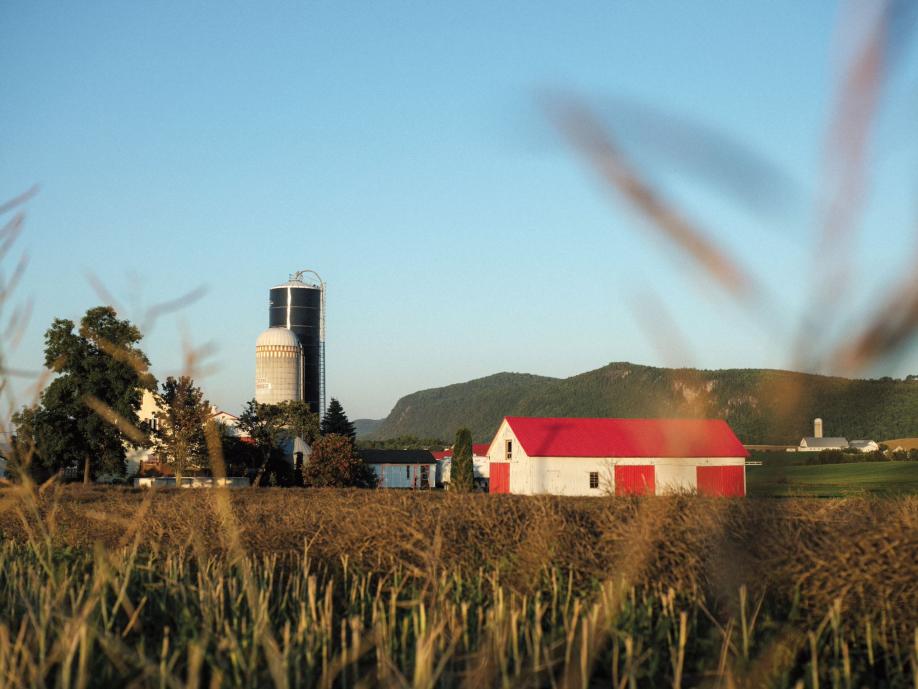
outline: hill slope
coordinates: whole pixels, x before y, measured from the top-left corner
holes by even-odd
[[[402,397],[372,435],[378,439],[404,435],[450,438],[463,424],[471,429],[476,441],[489,441],[504,415],[599,417],[706,417],[726,419],[744,443],[797,443],[802,436],[811,434],[813,417],[823,417],[826,434],[857,438],[918,437],[918,383],[890,380],[854,380],[777,370],[757,369],[702,370],[658,368],[627,363],[612,363],[602,368],[562,380],[526,374],[502,373],[468,382],[418,392]]]
[[[377,430],[384,420],[380,419],[355,419],[353,422],[356,434],[359,437],[368,436]]]

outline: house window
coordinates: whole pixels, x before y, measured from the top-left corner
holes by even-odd
[[[150,429],[155,433],[158,429],[159,424],[158,423],[158,419],[154,417],[150,419]]]
[[[509,439],[505,441],[505,458],[508,462],[512,459],[512,440]]]
[[[411,475],[411,469],[410,465],[406,465],[406,479],[410,479]]]
[[[420,477],[421,487],[429,486],[429,465],[420,465]]]
[[[592,489],[599,489],[599,472],[589,472],[589,487]]]

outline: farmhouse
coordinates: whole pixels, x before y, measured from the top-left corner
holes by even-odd
[[[745,496],[745,463],[748,453],[725,421],[701,419],[644,419],[504,417],[489,447],[490,473],[490,493],[596,495],[612,492],[617,495],[640,494],[656,495],[682,491],[696,491],[701,495]]]
[[[436,484],[436,461],[431,453],[426,450],[396,450],[374,449],[359,449],[358,453],[364,461],[372,467],[378,477],[380,488],[434,488]]]

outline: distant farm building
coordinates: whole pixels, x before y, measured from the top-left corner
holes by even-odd
[[[879,451],[879,445],[876,441],[870,440],[853,440],[849,442],[849,448],[858,450],[865,453]]]
[[[873,452],[879,450],[879,444],[872,440],[855,440],[849,441],[843,437],[823,437],[823,420],[817,417],[814,421],[814,436],[802,438],[796,450],[800,452],[819,452],[827,450],[840,450],[853,449],[863,452]]]
[[[489,447],[490,473],[489,488],[492,493],[579,495],[656,495],[683,491],[714,496],[745,496],[745,464],[748,453],[727,424],[723,420],[671,419],[552,418],[505,417]]]
[[[433,455],[428,450],[396,450],[374,449],[359,449],[358,453],[364,461],[372,467],[378,478],[380,488],[392,488],[425,489],[436,487],[436,481],[437,463]]]
[[[840,450],[847,449],[850,445],[845,437],[803,437],[798,447],[798,452],[818,452],[826,450]]]

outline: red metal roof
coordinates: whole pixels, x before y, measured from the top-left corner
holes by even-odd
[[[709,419],[642,419],[505,417],[527,455],[539,457],[749,457],[748,453],[725,421]]]
[[[485,443],[481,444],[473,444],[472,448],[473,450],[473,456],[477,456],[482,457],[486,456],[490,447],[490,443]],[[447,457],[452,457],[453,452],[450,448],[449,450],[439,451],[433,451],[432,453],[435,458],[439,461]]]

